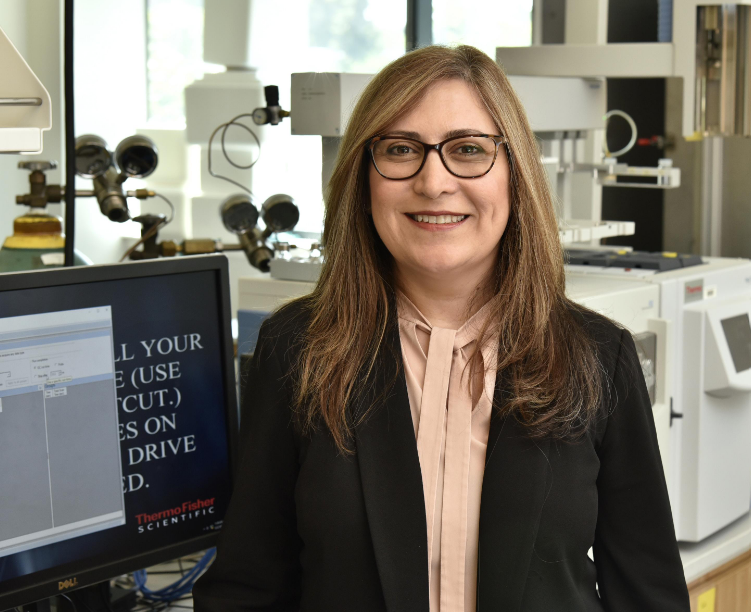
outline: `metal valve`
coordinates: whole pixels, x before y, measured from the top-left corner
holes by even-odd
[[[29,206],[33,208],[44,208],[50,203],[57,203],[61,202],[64,195],[64,189],[59,185],[47,185],[45,171],[52,170],[57,168],[57,162],[53,161],[23,161],[18,163],[18,168],[30,171],[29,179],[30,187],[30,193],[16,196],[16,203]]]
[[[44,171],[57,169],[58,165],[56,161],[50,160],[52,161],[23,161],[18,163],[18,168],[27,170],[32,171]]]

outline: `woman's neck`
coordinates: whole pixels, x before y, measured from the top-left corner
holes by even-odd
[[[483,276],[455,274],[452,278],[444,276],[438,277],[414,271],[402,269],[397,264],[396,271],[397,286],[433,326],[448,329],[458,329],[492,297],[491,283],[487,273]]]

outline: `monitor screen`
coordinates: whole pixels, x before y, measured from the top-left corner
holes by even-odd
[[[65,589],[83,586],[152,564],[213,546],[230,497],[237,422],[226,257],[210,256],[4,275],[0,276],[0,466],[0,610],[46,597]]]

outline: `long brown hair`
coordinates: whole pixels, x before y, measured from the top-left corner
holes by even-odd
[[[486,55],[472,46],[447,47],[431,46],[408,53],[385,67],[366,87],[354,109],[342,139],[336,164],[327,190],[323,239],[327,256],[314,292],[300,301],[310,314],[302,341],[296,378],[296,402],[304,427],[311,428],[322,422],[330,431],[338,447],[346,452],[352,424],[347,409],[359,382],[371,371],[394,316],[392,259],[377,234],[369,214],[368,158],[364,147],[369,138],[388,129],[395,118],[413,109],[435,82],[460,78],[476,92],[501,133],[508,139],[510,175],[510,216],[499,247],[491,320],[500,332],[498,371],[504,382],[503,414],[513,414],[526,426],[531,437],[551,436],[566,439],[578,436],[596,416],[602,395],[602,378],[594,345],[576,317],[578,308],[566,298],[563,259],[553,201],[535,138],[520,103],[502,69]]]

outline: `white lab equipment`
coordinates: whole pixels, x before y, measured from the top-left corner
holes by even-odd
[[[603,267],[584,265],[567,266],[567,278],[616,279],[642,284],[646,282],[659,287],[659,316],[673,323],[672,340],[668,349],[675,362],[668,396],[672,399],[672,425],[670,429],[670,457],[671,473],[668,482],[678,540],[690,542],[698,542],[749,512],[751,496],[751,356],[751,327],[748,322],[751,311],[751,260],[706,257],[703,264],[664,272],[652,270]]]
[[[722,0],[660,0],[659,43],[607,43],[609,0],[569,0],[566,4],[565,44],[539,45],[528,47],[498,47],[495,57],[509,75],[547,76],[589,78],[655,78],[678,77],[682,80],[682,133],[685,138],[697,141],[703,139],[701,182],[702,253],[722,255],[722,141],[718,137],[734,135],[751,137],[751,0],[726,3]],[[603,146],[607,143],[602,129],[582,137],[574,135],[562,138],[559,143],[542,139],[544,148],[553,150],[544,154],[559,160],[558,171],[575,174],[578,160],[595,164],[601,163]],[[582,211],[576,215],[598,220],[601,210],[601,191],[588,185],[585,177],[580,175],[573,177],[559,176],[558,194],[564,204]],[[662,161],[651,172],[659,183],[667,182],[666,186],[675,186],[670,161]],[[624,169],[613,174],[614,179],[640,172],[646,169]],[[601,184],[613,184],[605,176]]]
[[[0,63],[3,67],[3,75],[0,81],[0,153],[41,153],[43,148],[43,132],[51,129],[52,123],[51,100],[50,95],[4,32],[0,28]]]

